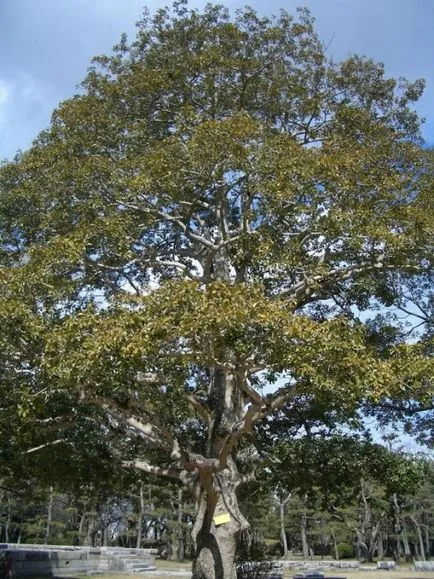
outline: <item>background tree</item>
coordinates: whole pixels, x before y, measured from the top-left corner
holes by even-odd
[[[407,279],[430,269],[432,252],[432,177],[426,155],[420,148],[417,116],[409,107],[421,94],[423,82],[408,83],[385,78],[382,65],[354,56],[339,64],[329,62],[307,11],[301,9],[295,18],[283,11],[278,18],[262,18],[248,8],[232,18],[223,7],[207,6],[203,12],[189,11],[182,2],[139,20],[137,38],[130,45],[124,36],[112,56],[96,58],[77,96],[61,104],[53,115],[51,126],[36,139],[31,149],[1,169],[1,312],[12,335],[16,335],[15,317],[34,328],[36,345],[20,340],[20,357],[6,349],[4,367],[27,377],[28,400],[38,394],[70,397],[72,410],[95,403],[105,415],[104,428],[121,432],[124,465],[177,480],[190,489],[198,500],[193,536],[196,552],[193,577],[233,578],[237,538],[249,525],[238,506],[237,489],[253,475],[254,454],[243,441],[256,424],[286,404],[295,407],[307,400],[331,398],[351,411],[362,400],[428,398],[433,363],[422,346],[399,343],[381,357],[369,341],[362,320],[353,313],[386,302],[398,272]],[[262,388],[273,383],[276,392],[265,396]],[[214,517],[225,514],[224,524]]]
[[[412,513],[419,512],[416,507],[426,494],[431,472],[430,464],[423,458],[388,449],[365,438],[341,434],[337,431],[328,436],[317,434],[285,440],[273,440],[272,436],[266,441],[271,447],[268,452],[270,462],[261,471],[262,495],[269,496],[269,510],[274,510],[277,518],[281,505],[280,496],[289,497],[283,517],[288,544],[307,559],[313,555],[330,555],[338,559],[346,544],[350,549],[350,555],[360,560],[372,561],[374,557],[383,558],[385,554],[398,558],[403,556],[405,541],[409,555],[423,559],[424,555],[417,529],[419,522],[412,519]],[[269,537],[277,537],[279,533],[275,530]],[[257,525],[257,515],[250,518]]]

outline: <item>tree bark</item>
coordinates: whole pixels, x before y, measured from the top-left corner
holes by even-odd
[[[84,529],[86,514],[86,509],[87,508],[83,507],[83,511],[80,517],[80,521],[77,533],[78,544],[83,544]]]
[[[401,541],[402,528],[401,525],[401,518],[400,509],[398,501],[397,494],[393,492],[392,499],[394,507],[394,530],[396,537],[396,551],[395,558],[398,563],[402,556]]]
[[[183,492],[182,488],[178,488],[178,498],[177,521],[177,531],[178,549],[177,558],[179,561],[183,561],[185,557],[185,552],[184,531],[182,522],[183,516]]]
[[[404,553],[405,561],[407,562],[411,561],[411,551],[408,539],[407,531],[406,526],[404,521],[403,525],[402,534],[402,538],[404,549]]]
[[[49,493],[49,499],[47,507],[47,521],[44,540],[44,544],[47,545],[49,542],[51,530],[52,514],[54,498],[53,488],[54,487],[50,486]]]
[[[307,538],[306,527],[307,529],[307,517],[306,513],[303,513],[301,519],[301,538],[302,546],[303,558],[304,560],[308,560],[310,558],[309,553],[309,548]]]
[[[98,513],[96,509],[88,512],[87,515],[87,531],[86,536],[83,543],[84,546],[95,546],[96,533],[97,533],[99,525],[98,522]]]
[[[416,517],[410,517],[415,527],[418,539],[419,547],[420,558],[422,561],[426,561],[426,557],[424,543],[421,529],[421,525],[417,521]]]
[[[289,553],[285,525],[285,509],[287,504],[291,498],[292,494],[290,491],[284,499],[283,493],[283,489],[279,488],[278,490],[279,506],[279,512],[280,530],[283,552],[283,557],[287,558]]]
[[[403,548],[405,561],[411,561],[411,551],[408,539],[406,526],[405,522],[401,516],[401,513],[397,495],[395,492],[392,497],[395,513],[395,532],[397,535],[397,554],[396,559],[398,560],[402,555],[401,544],[401,540]]]
[[[12,499],[8,498],[8,504],[7,517],[5,527],[5,542],[8,543],[9,541],[9,532],[11,521],[11,500]]]
[[[201,472],[201,482],[198,491],[198,504],[197,515],[192,534],[195,551],[195,558],[192,579],[236,579],[236,571],[235,560],[238,541],[240,534],[250,526],[239,510],[236,494],[237,477],[232,467],[216,474]],[[219,516],[224,517],[222,521],[218,519]]]
[[[336,537],[336,536],[333,526],[331,529],[331,532],[333,543],[334,552],[335,556],[335,560],[338,561],[339,559],[339,552]]]
[[[377,546],[378,550],[378,558],[379,560],[383,560],[384,558],[384,550],[383,543],[384,539],[383,537],[383,533],[380,531],[378,535],[378,542]]]
[[[366,492],[365,481],[362,477],[360,480],[361,494],[361,498],[363,506],[363,516],[361,528],[358,534],[358,538],[361,552],[363,560],[370,562],[372,561],[372,555],[370,556],[368,544],[368,540],[367,535],[369,527],[370,529],[372,516],[371,509],[368,498]]]
[[[425,552],[427,557],[429,558],[431,554],[431,543],[430,539],[429,530],[430,528],[428,524],[425,524],[424,527],[425,548]]]
[[[368,493],[368,488],[365,480],[360,478],[361,492],[361,497],[363,505],[363,518],[361,528],[358,532],[360,545],[363,555],[364,560],[367,562],[372,562],[378,546],[378,539],[381,526],[381,523],[384,513],[380,515],[378,520],[374,525],[371,501],[371,497]]]
[[[282,496],[279,494],[279,509],[280,531],[283,551],[283,557],[286,558],[288,557],[288,549],[286,533],[285,526],[285,503]]]
[[[141,481],[139,491],[139,510],[137,528],[136,549],[141,547],[142,536],[143,520],[145,512],[144,494],[143,485],[143,481]]]
[[[210,378],[208,390],[208,405],[210,412],[208,436],[205,451],[206,462],[198,468],[198,482],[195,489],[197,500],[197,515],[192,533],[195,555],[192,579],[236,579],[236,568],[235,561],[238,542],[242,532],[248,529],[249,525],[239,509],[236,492],[242,480],[233,457],[237,447],[232,434],[243,415],[245,402],[240,386],[239,377],[219,367],[210,368]],[[230,273],[226,255],[216,256],[214,262],[216,279],[226,282],[230,281]],[[227,444],[231,439],[233,444]]]

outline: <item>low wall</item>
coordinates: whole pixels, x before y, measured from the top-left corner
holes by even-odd
[[[377,569],[394,570],[399,568],[395,561],[379,561],[376,566],[372,564],[369,568],[365,565],[361,566],[360,561],[348,560],[315,560],[311,561],[297,560],[273,560],[275,561],[251,562],[247,562],[239,566],[239,575],[242,577],[250,577],[262,572],[275,573],[277,577],[287,569],[301,572],[300,576],[308,574],[317,571],[318,573],[327,575],[328,570],[346,569],[363,570],[373,571]],[[434,571],[434,561],[414,561],[414,569],[418,571]]]
[[[100,550],[89,548],[68,548],[31,545],[24,545],[2,544],[0,548],[0,577],[22,577],[43,576],[50,577],[78,573],[86,573],[98,570],[100,559]]]
[[[105,570],[132,570],[136,568],[150,569],[154,568],[154,560],[156,551],[151,549],[129,549],[104,547],[100,548],[18,544],[10,544],[2,543],[0,547],[0,579],[12,577],[34,577],[38,576],[53,577],[65,577],[79,573],[87,573]]]
[[[434,561],[415,561],[414,564],[416,570],[425,571],[434,571]]]
[[[275,561],[247,562],[238,567],[238,575],[241,579],[253,577],[269,577],[282,578],[284,573],[285,569],[289,569],[294,572],[301,571],[301,576],[308,573],[315,573],[320,576],[329,569],[359,569],[361,564],[357,561],[338,561],[332,560],[308,561],[298,560],[300,561],[284,560],[273,560]]]
[[[316,569],[359,569],[360,565],[359,561],[349,560],[321,560],[307,561],[303,560],[297,561],[281,560],[274,563],[279,564],[282,568],[301,569],[305,570]]]

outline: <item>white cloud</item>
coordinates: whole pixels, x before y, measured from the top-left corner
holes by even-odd
[[[4,105],[7,101],[8,100],[9,92],[7,88],[2,84],[0,84],[0,106]]]
[[[18,149],[26,149],[44,126],[48,126],[49,122],[51,109],[57,104],[58,98],[50,93],[46,86],[40,83],[27,73],[18,72],[13,79],[6,81],[0,78],[0,158],[11,158]]]
[[[0,123],[4,123],[5,120],[7,116],[7,112],[6,111],[8,103],[9,98],[10,90],[9,86],[1,80],[0,81]]]

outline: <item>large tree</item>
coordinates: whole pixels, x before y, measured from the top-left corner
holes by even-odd
[[[36,139],[32,148],[1,169],[1,314],[17,346],[1,368],[9,382],[19,389],[18,375],[26,385],[24,399],[33,401],[36,394],[62,401],[51,406],[51,415],[76,414],[81,405],[97,404],[107,416],[101,434],[116,428],[122,440],[124,465],[174,479],[189,487],[197,499],[194,577],[233,579],[237,537],[249,525],[237,505],[237,489],[252,476],[256,457],[247,437],[255,425],[283,406],[302,409],[312,400],[352,412],[361,400],[429,395],[429,356],[416,344],[400,343],[379,356],[356,313],[388,299],[388,288],[399,273],[407,279],[430,268],[433,223],[429,165],[420,144],[418,120],[410,105],[420,96],[424,84],[386,79],[382,65],[354,56],[338,64],[329,61],[306,10],[264,19],[248,8],[231,18],[226,9],[215,6],[189,11],[182,2],[139,20],[137,38],[130,45],[124,36],[112,56],[95,58],[78,96],[62,103],[53,114],[51,126]],[[38,406],[39,420],[49,420],[45,407]]]

